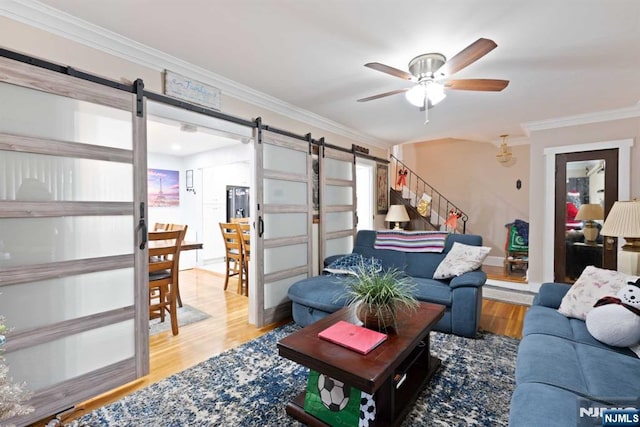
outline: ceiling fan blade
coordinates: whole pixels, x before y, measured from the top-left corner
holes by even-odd
[[[410,80],[414,77],[409,73],[381,63],[375,62],[365,64],[366,67],[388,74],[405,80]]]
[[[482,57],[497,47],[496,43],[489,39],[481,38],[468,46],[446,62],[436,73],[439,74],[441,73],[447,76],[451,75],[464,68]]]
[[[491,79],[458,79],[456,80],[450,80],[445,83],[445,88],[456,90],[483,91],[492,91],[496,92],[501,91],[508,86],[509,82],[508,80]]]
[[[365,102],[385,97],[405,92],[406,92],[411,88],[403,88],[405,89],[400,89],[388,92],[375,95],[357,100],[357,102]]]

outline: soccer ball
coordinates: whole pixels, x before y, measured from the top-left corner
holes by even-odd
[[[344,383],[322,374],[320,374],[318,378],[318,388],[320,397],[323,404],[326,408],[334,412],[342,411],[347,405],[349,401],[350,391],[350,386],[344,384]]]
[[[360,412],[359,423],[359,427],[368,427],[371,422],[375,420],[376,412],[376,408],[375,401],[371,395],[362,391],[361,396]]]

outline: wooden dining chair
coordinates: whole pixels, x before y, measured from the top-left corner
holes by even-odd
[[[166,230],[173,231],[184,231],[184,233],[183,240],[188,228],[188,225],[169,223],[171,224],[166,224]],[[183,307],[183,305],[180,292],[179,279],[177,279],[176,282],[176,292],[177,302],[179,307]]]
[[[238,280],[238,295],[242,292],[243,278],[243,260],[242,241],[240,237],[240,232],[237,224],[233,223],[219,223],[225,247],[225,259],[226,265],[224,291],[228,286],[229,278],[237,276]]]
[[[149,233],[149,313],[150,319],[159,318],[164,322],[167,311],[171,320],[171,327],[173,335],[178,335],[177,304],[177,280],[179,272],[179,261],[181,245],[184,238],[185,230],[178,230],[174,231],[162,231]]]
[[[242,247],[243,270],[242,289],[242,295],[248,296],[249,278],[249,270],[250,252],[251,254],[250,245],[250,227],[251,227],[249,223],[239,223],[238,225]]]
[[[162,231],[179,231],[184,230],[186,236],[186,231],[189,227],[186,225],[177,224],[169,223],[156,223],[155,222],[153,232]],[[179,280],[177,280],[175,285],[178,305],[179,307],[183,307],[183,305],[181,297],[179,284]]]

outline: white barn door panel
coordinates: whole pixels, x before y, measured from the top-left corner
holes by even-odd
[[[266,131],[261,131],[261,139],[256,138],[256,178],[257,184],[255,192],[257,213],[255,226],[257,239],[254,252],[257,257],[256,263],[255,302],[258,308],[257,325],[261,326],[290,316],[291,304],[287,297],[287,291],[290,285],[312,275],[312,241],[311,237],[313,217],[312,198],[312,165],[308,142]]]

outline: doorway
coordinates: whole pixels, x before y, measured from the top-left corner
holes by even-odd
[[[610,242],[605,244],[599,233],[603,220],[618,197],[619,168],[618,163],[619,149],[608,149],[569,153],[556,154],[554,244],[554,281],[564,283],[573,283],[588,265],[615,270],[617,261],[616,244]]]
[[[356,179],[357,205],[356,209],[357,219],[356,230],[370,230],[374,229],[374,213],[373,209],[374,203],[373,188],[374,180],[373,175],[374,167],[374,163],[358,159],[356,165]]]
[[[181,272],[195,268],[205,270],[209,273],[224,277],[225,269],[224,257],[225,249],[218,223],[228,222],[228,186],[242,187],[245,194],[249,194],[252,187],[253,144],[252,140],[253,132],[251,128],[158,102],[148,100],[148,149],[147,162],[149,168],[175,171],[179,177],[177,184],[178,202],[169,207],[151,207],[149,211],[149,223],[171,223],[188,225],[186,241],[201,243],[203,249],[186,251],[181,254],[180,266]],[[250,207],[245,204],[233,207],[233,217],[239,216],[235,212],[241,209],[245,217],[249,215]]]

